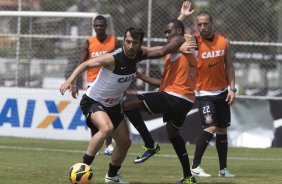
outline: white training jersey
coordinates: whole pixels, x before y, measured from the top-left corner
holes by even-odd
[[[117,104],[122,100],[123,94],[127,89],[131,83],[134,78],[135,73],[127,75],[119,75],[115,74],[111,71],[104,67],[102,67],[99,74],[96,79],[87,90],[86,95],[108,107],[113,106]]]
[[[125,92],[131,83],[135,76],[137,62],[141,61],[144,57],[142,51],[138,52],[138,53],[134,59],[128,59],[120,47],[119,49],[115,50],[112,54],[115,60],[115,67],[113,71],[110,70],[105,67],[102,67],[97,77],[86,91],[86,95],[96,101],[107,107],[111,107],[116,105],[120,103]]]

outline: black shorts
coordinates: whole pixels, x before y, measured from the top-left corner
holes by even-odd
[[[180,129],[184,122],[187,114],[192,108],[193,107],[193,103],[186,100],[182,98],[175,96],[169,94],[164,92],[155,92],[151,93],[147,93],[138,96],[147,112],[151,114],[164,114],[163,117],[163,121],[166,122],[171,122],[175,128]]]
[[[230,107],[226,99],[228,92],[226,91],[218,95],[212,96],[204,96],[198,97],[197,96],[196,101],[200,115],[201,120],[203,129],[211,126],[215,126],[221,128],[226,128],[231,125],[230,124],[231,115],[230,114]]]
[[[121,105],[119,104],[116,105],[112,107],[107,107],[89,97],[85,94],[84,94],[80,102],[80,106],[82,111],[86,118],[86,123],[89,128],[95,131],[97,131],[97,128],[91,122],[90,116],[92,112],[103,111],[107,113],[111,120],[113,124],[115,129],[117,128],[123,119],[124,117],[124,115],[121,109]]]

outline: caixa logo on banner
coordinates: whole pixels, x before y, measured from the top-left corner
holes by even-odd
[[[72,116],[69,122],[62,122],[62,118],[60,117],[62,113],[69,105],[71,101],[59,101],[56,105],[56,102],[51,100],[44,100],[44,104],[39,107],[37,105],[39,100],[34,100],[30,99],[25,102],[27,103],[23,105],[22,103],[19,105],[18,99],[7,98],[1,109],[0,114],[0,127],[5,124],[9,124],[13,127],[18,127],[29,128],[33,127],[38,128],[47,128],[51,126],[55,129],[76,129],[79,127],[83,127],[87,129],[86,123],[79,106],[78,106],[71,111]],[[39,116],[40,121],[34,122],[34,116]],[[20,110],[23,111],[23,118],[20,118],[20,113],[19,115]],[[42,113],[43,110],[38,109],[40,108],[45,108],[46,113]],[[24,110],[19,108],[25,108]]]

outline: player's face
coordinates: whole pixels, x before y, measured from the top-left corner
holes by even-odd
[[[208,15],[200,15],[202,16],[197,16],[197,20],[196,18],[198,30],[199,31],[201,36],[205,38],[211,38],[213,36],[212,23]]]
[[[134,58],[137,53],[141,48],[141,44],[139,38],[137,39],[133,39],[133,38],[130,33],[131,32],[127,32],[126,35],[126,36],[124,40],[124,51],[126,55],[130,58]]]
[[[177,29],[173,28],[173,23],[170,23],[166,25],[164,33],[165,33],[165,36],[167,40],[167,42],[170,42],[173,37],[178,35]]]
[[[105,21],[103,20],[95,20],[93,24],[93,27],[98,37],[99,36],[104,36],[106,33],[106,29],[107,25]]]

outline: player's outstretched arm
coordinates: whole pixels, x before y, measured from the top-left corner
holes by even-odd
[[[80,64],[86,61],[87,61],[89,54],[89,49],[88,51],[89,44],[88,40],[87,40],[83,42],[81,49],[81,57],[79,63]],[[72,86],[71,90],[71,94],[73,98],[77,98],[79,89],[82,87],[80,86],[78,81],[77,80],[79,79],[75,80]]]
[[[104,54],[100,56],[86,61],[82,63],[74,70],[70,76],[66,81],[66,82],[61,85],[60,90],[60,91],[62,95],[64,94],[66,90],[71,89],[71,87],[73,83],[80,74],[90,68],[101,67],[99,66],[104,66],[112,70],[114,65],[114,58],[111,53],[110,55],[108,52],[108,54]]]
[[[196,10],[192,9],[192,5],[190,1],[184,1],[181,8],[181,12],[178,18],[178,20],[182,21],[187,17],[193,14],[195,11]]]
[[[167,54],[178,51],[178,49],[185,41],[185,39],[181,36],[176,36],[172,38],[170,42],[163,46],[147,47],[142,47],[143,53],[145,54],[146,58],[151,59],[156,59],[165,56]]]
[[[138,71],[136,73],[136,78],[137,78],[141,80],[154,86],[159,87],[161,82],[161,80],[156,78],[151,77],[141,73]]]

